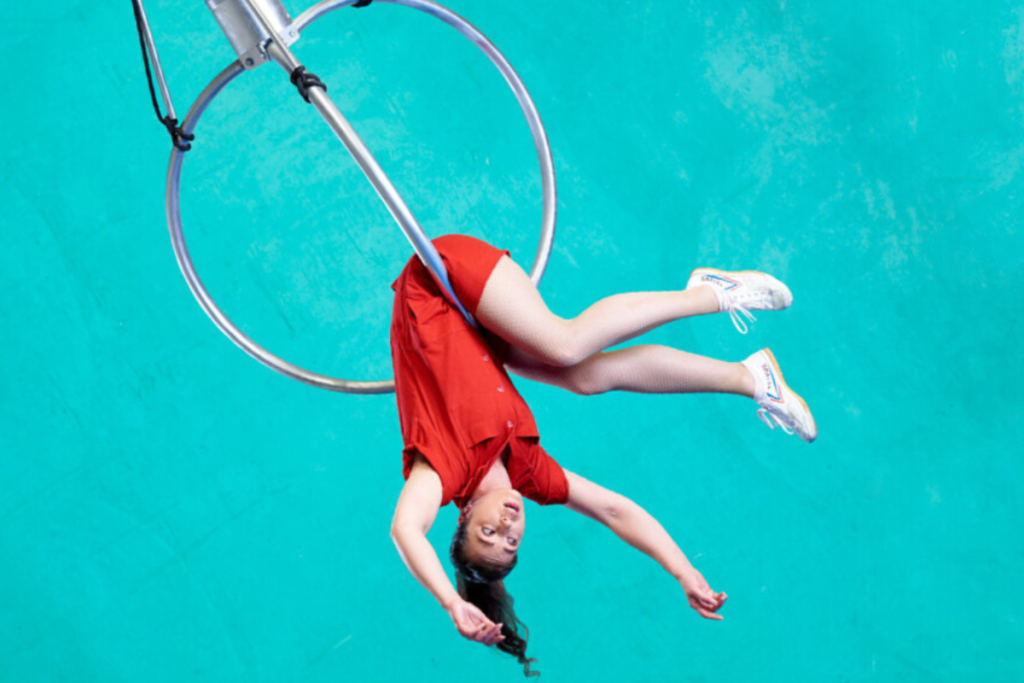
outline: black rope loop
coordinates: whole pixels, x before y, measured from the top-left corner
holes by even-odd
[[[188,143],[195,139],[194,134],[186,133],[178,124],[178,120],[168,115],[160,119],[170,134],[172,142],[175,147],[183,152],[189,151],[192,146]]]
[[[314,74],[306,70],[304,66],[300,65],[291,72],[290,79],[292,84],[296,86],[300,94],[307,103],[310,103],[309,93],[310,89],[314,87],[320,88],[326,92],[327,90],[326,85]]]
[[[185,133],[178,125],[178,120],[168,115],[162,115],[158,103],[149,62],[147,50],[143,33],[142,12],[140,4],[137,0],[132,1],[147,80],[153,106],[157,118],[163,124],[170,134],[174,147],[183,152],[191,149],[190,141],[194,140],[194,135]]]

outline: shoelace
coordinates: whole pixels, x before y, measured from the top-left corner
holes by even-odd
[[[772,309],[771,300],[771,293],[769,289],[760,289],[750,290],[745,286],[736,293],[726,294],[725,309],[729,314],[734,325],[741,334],[747,334],[748,326],[741,316],[745,316],[751,322],[756,321],[756,317],[752,314],[744,303],[753,304],[755,308]]]
[[[733,323],[738,332],[745,335],[748,331],[748,327],[746,323],[742,318],[740,314],[746,316],[750,322],[756,321],[756,317],[745,307],[731,298],[728,298],[726,302],[726,311],[728,312]]]
[[[786,434],[791,435],[796,432],[790,427],[778,416],[770,412],[767,408],[762,407],[757,410],[758,417],[771,429],[774,430],[776,425],[782,428],[782,429]]]

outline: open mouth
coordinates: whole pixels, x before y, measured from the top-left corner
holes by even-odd
[[[519,506],[513,503],[504,503],[504,507],[518,514],[522,511]]]

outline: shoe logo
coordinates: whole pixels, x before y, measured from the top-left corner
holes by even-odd
[[[780,389],[770,365],[767,362],[762,365],[762,370],[765,376],[766,388],[766,397],[777,403],[781,403],[783,402]]]
[[[718,275],[705,274],[701,278],[701,280],[720,287],[726,291],[728,291],[740,286],[740,282]]]

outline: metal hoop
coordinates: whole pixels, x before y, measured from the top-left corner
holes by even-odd
[[[286,376],[317,387],[338,392],[361,394],[376,394],[394,392],[394,380],[365,381],[345,380],[311,372],[290,363],[267,351],[239,330],[219,308],[200,280],[187,249],[180,218],[180,178],[183,153],[175,148],[171,153],[166,186],[166,212],[172,243],[179,266],[193,294],[205,312],[225,335],[252,357],[268,367]],[[540,162],[543,192],[542,227],[539,246],[529,275],[535,284],[539,284],[549,260],[554,236],[556,211],[556,187],[550,146],[537,110],[523,83],[506,59],[486,37],[459,15],[430,0],[376,0],[382,3],[401,5],[420,10],[443,21],[471,40],[497,67],[511,88],[528,122]],[[213,79],[201,93],[190,109],[181,127],[187,133],[192,133],[205,109],[224,87],[245,70],[242,64],[236,60]],[[305,11],[290,27],[300,31],[328,12],[353,4],[356,0],[325,0]]]

